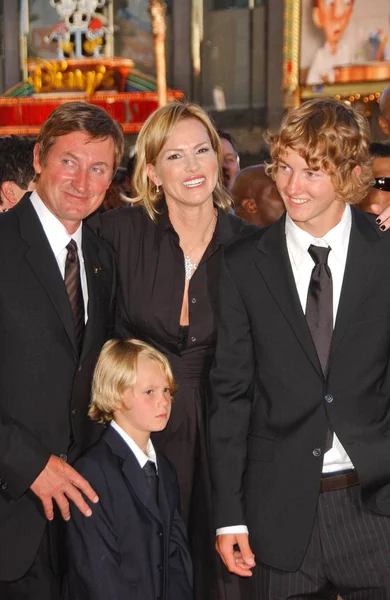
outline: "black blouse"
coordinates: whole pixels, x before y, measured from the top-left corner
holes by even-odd
[[[189,324],[187,345],[178,345],[179,325],[185,280],[184,256],[179,244],[179,238],[170,222],[165,202],[155,224],[140,206],[121,207],[89,219],[88,224],[113,247],[116,254],[120,285],[118,300],[117,334],[124,337],[133,336],[148,342],[166,354],[181,356],[193,352],[213,353],[216,340],[217,316],[218,276],[222,247],[257,230],[255,226],[247,224],[240,219],[219,209],[215,233],[189,283]]]

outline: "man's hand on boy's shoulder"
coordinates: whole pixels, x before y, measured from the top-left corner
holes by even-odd
[[[81,492],[93,503],[97,503],[99,499],[96,493],[87,481],[72,467],[63,460],[55,455],[51,455],[47,464],[30,487],[36,496],[41,500],[47,520],[53,520],[54,516],[53,499],[57,504],[63,518],[67,522],[70,518],[70,510],[69,501],[72,501],[79,510],[87,517],[91,516],[92,512],[90,508],[83,498]]]

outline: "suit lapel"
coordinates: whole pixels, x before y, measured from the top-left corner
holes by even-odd
[[[83,238],[82,247],[88,290],[88,305],[87,310],[88,318],[84,334],[84,339],[81,354],[81,361],[87,355],[93,343],[96,323],[97,325],[99,318],[99,304],[98,281],[100,269],[98,260],[99,248],[94,242],[87,228],[83,226]]]
[[[316,370],[322,377],[322,372],[316,351],[299,298],[287,250],[285,231],[285,214],[281,219],[264,233],[257,247],[260,254],[256,264],[266,285],[285,317],[294,334]]]
[[[160,510],[153,495],[146,478],[137,460],[133,453],[126,443],[116,431],[112,427],[108,427],[104,435],[104,439],[111,449],[113,453],[121,459],[122,467],[122,471],[128,485],[144,507],[157,519],[161,522],[161,515]]]
[[[364,215],[352,208],[352,225],[349,245],[345,270],[340,298],[332,341],[329,360],[329,369],[332,360],[343,337],[354,315],[356,309],[368,285],[374,269],[374,250],[376,243],[380,240],[380,236]]]
[[[20,224],[20,231],[21,237],[28,245],[25,256],[54,306],[63,324],[67,334],[72,344],[76,357],[78,356],[75,334],[72,311],[66,290],[57,262],[41,224],[37,215],[29,200],[29,195],[25,195],[21,201],[13,209],[17,216]]]

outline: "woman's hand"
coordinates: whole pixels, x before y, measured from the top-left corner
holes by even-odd
[[[376,223],[378,224],[381,231],[385,231],[390,228],[390,206],[384,209],[380,205],[376,204],[372,204],[370,207],[371,212],[377,215]]]

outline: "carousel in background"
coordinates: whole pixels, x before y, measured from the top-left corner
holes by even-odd
[[[36,135],[49,114],[59,105],[74,100],[82,99],[103,108],[121,124],[125,133],[137,133],[146,119],[161,103],[161,91],[157,89],[157,80],[161,84],[161,77],[156,79],[137,70],[131,58],[113,57],[114,37],[112,0],[48,0],[49,6],[56,10],[60,19],[43,41],[49,45],[56,43],[57,59],[27,58],[25,68],[26,80],[9,89],[0,99],[0,134]],[[27,37],[24,33],[28,30],[28,3],[22,1],[21,40]],[[163,94],[164,101],[183,97],[182,91],[169,90]],[[156,38],[156,25],[152,31]]]

